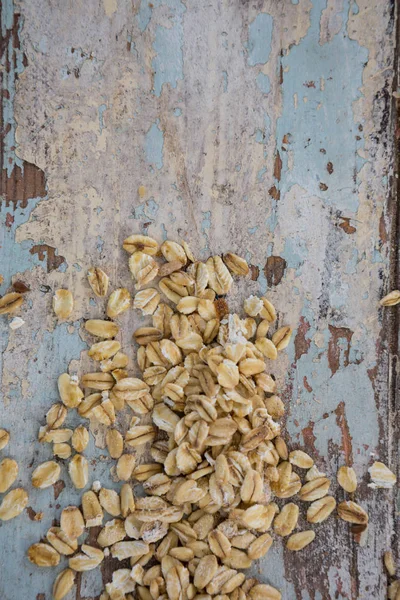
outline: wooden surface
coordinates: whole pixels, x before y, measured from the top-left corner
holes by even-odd
[[[293,341],[276,368],[287,410],[287,436],[315,456],[318,467],[332,476],[341,464],[353,464],[360,482],[357,498],[369,512],[371,522],[366,540],[358,544],[347,525],[334,518],[318,528],[317,539],[307,551],[294,555],[285,551],[279,541],[254,571],[281,590],[284,600],[384,599],[387,585],[381,554],[391,546],[397,557],[397,510],[394,492],[367,488],[367,468],[376,457],[397,469],[398,429],[396,421],[398,309],[379,310],[378,298],[398,284],[398,217],[395,140],[399,133],[393,93],[397,85],[395,50],[397,16],[391,0],[208,0],[141,0],[2,0],[2,66],[0,253],[1,295],[19,280],[30,286],[21,315],[27,323],[20,330],[10,331],[6,317],[0,320],[0,426],[10,429],[13,441],[2,453],[16,458],[20,465],[19,482],[30,491],[29,509],[17,519],[0,525],[0,600],[48,600],[56,570],[37,569],[26,559],[26,548],[44,534],[65,505],[79,500],[64,469],[55,490],[29,490],[30,473],[52,451],[36,442],[37,431],[50,404],[57,400],[56,379],[61,372],[89,369],[82,319],[102,315],[103,304],[92,297],[84,276],[92,263],[108,271],[113,288],[130,281],[121,241],[132,232],[148,232],[157,239],[185,237],[199,258],[229,250],[242,254],[252,263],[252,280],[239,282],[229,302],[235,310],[247,294],[265,292],[279,309],[280,321],[296,328]],[[77,303],[71,323],[58,325],[51,311],[52,290],[62,286],[72,289]],[[83,575],[67,600],[97,598],[108,575],[100,570]],[[91,477],[111,486],[111,462],[91,439]],[[123,346],[134,356],[130,335],[138,321],[133,311],[121,317]],[[41,523],[33,518],[43,511]]]

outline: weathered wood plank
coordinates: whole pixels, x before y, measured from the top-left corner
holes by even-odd
[[[55,378],[69,367],[75,371],[82,351],[82,371],[88,368],[82,319],[100,315],[103,304],[90,296],[84,273],[92,262],[104,267],[116,287],[129,279],[121,241],[132,231],[148,232],[157,238],[185,236],[199,257],[229,249],[245,255],[252,264],[253,280],[239,283],[229,305],[238,309],[245,294],[267,291],[280,310],[279,319],[296,327],[294,341],[280,362],[278,376],[288,406],[287,429],[293,444],[301,444],[316,456],[318,466],[331,475],[345,462],[353,464],[361,482],[358,498],[372,516],[366,544],[360,548],[346,524],[334,519],[320,529],[318,540],[304,553],[292,556],[277,543],[257,569],[263,578],[282,589],[283,598],[304,600],[385,598],[387,581],[381,561],[383,551],[398,544],[396,506],[392,492],[370,490],[365,484],[372,453],[397,469],[398,311],[377,309],[380,296],[398,283],[399,221],[395,150],[399,127],[392,93],[398,81],[395,47],[397,20],[394,3],[368,0],[293,0],[248,2],[157,0],[21,1],[4,0],[1,7],[3,68],[0,72],[2,87],[2,166],[0,253],[1,294],[19,279],[30,286],[23,328],[11,333],[4,318],[0,322],[1,425],[14,433],[7,454],[20,458],[20,483],[28,487],[31,470],[49,455],[49,449],[38,446],[35,435],[47,409],[57,396]],[[0,564],[7,577],[0,577],[0,599],[30,598],[49,599],[54,573],[33,568],[25,557],[26,547],[41,537],[66,504],[78,501],[80,495],[69,488],[67,472],[62,473],[67,487],[30,493],[30,507],[44,516],[41,522],[32,520],[33,511],[0,526]],[[57,325],[50,310],[52,290],[62,285],[74,290],[77,305],[72,325]],[[101,572],[84,575],[71,598],[97,598],[103,586]],[[93,477],[109,483],[111,462],[104,458],[92,466]],[[135,315],[121,319],[125,326],[122,342],[129,349]],[[91,441],[90,454],[99,459],[104,452]]]

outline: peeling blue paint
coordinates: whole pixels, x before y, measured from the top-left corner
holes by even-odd
[[[269,76],[263,73],[261,71],[256,78],[257,85],[259,89],[263,94],[267,94],[269,93],[271,89],[270,81]]]
[[[223,81],[223,92],[226,93],[227,93],[228,89],[228,75],[227,71],[222,71]]]
[[[332,310],[344,308],[346,306],[348,298],[349,286],[346,282],[342,281],[340,273],[335,272],[332,278],[332,282],[328,291],[329,295],[329,299],[330,305]]]
[[[203,253],[208,252],[210,247],[209,232],[209,231],[211,227],[211,211],[202,211],[203,218],[202,219],[201,226],[201,230],[203,235],[205,239],[205,247],[200,251]]]
[[[69,70],[67,65],[64,65],[60,70],[60,77],[63,81],[64,80],[68,79],[69,75]]]
[[[283,115],[278,127],[277,140],[277,148],[280,149],[282,144],[282,133],[286,133],[286,123],[295,126],[294,133],[300,132],[291,143],[285,146],[290,152],[296,172],[290,175],[286,152],[280,155],[283,161],[282,182],[275,182],[282,192],[282,203],[268,198],[265,188],[271,185],[257,185],[257,197],[253,199],[251,190],[249,203],[265,201],[265,212],[270,211],[267,226],[272,233],[277,225],[278,206],[282,214],[290,219],[291,213],[285,213],[287,206],[285,196],[293,184],[301,182],[298,176],[302,172],[308,196],[315,192],[322,198],[325,205],[332,204],[336,206],[341,203],[350,211],[358,205],[352,200],[355,186],[347,166],[349,158],[357,173],[364,161],[355,153],[363,147],[363,140],[354,142],[353,146],[347,146],[353,132],[349,130],[346,140],[342,134],[349,123],[354,128],[351,104],[358,96],[358,85],[351,85],[351,92],[345,91],[344,101],[341,95],[340,67],[333,74],[329,73],[330,64],[324,59],[320,62],[321,70],[327,78],[334,75],[330,89],[316,91],[314,87],[304,88],[299,65],[306,64],[313,75],[319,69],[313,66],[314,57],[320,55],[320,48],[317,44],[315,29],[320,17],[319,9],[326,9],[327,0],[313,0],[314,8],[311,14],[312,26],[306,37],[298,45],[308,44],[308,52],[299,53],[296,47],[291,47],[290,56],[284,66],[290,70],[284,73],[283,95],[285,99]],[[312,303],[305,302],[302,314],[310,321],[311,329],[305,334],[307,340],[311,342],[309,355],[299,358],[294,375],[293,392],[288,425],[289,430],[300,436],[302,427],[308,425],[307,419],[311,416],[316,422],[314,432],[317,438],[316,447],[326,456],[334,456],[331,460],[337,460],[337,453],[332,453],[332,447],[328,445],[328,437],[340,446],[342,433],[337,425],[337,417],[334,412],[339,401],[345,400],[351,412],[347,416],[354,442],[355,454],[358,450],[365,453],[359,444],[368,437],[368,443],[374,444],[378,437],[376,424],[378,418],[374,409],[373,391],[366,371],[372,365],[362,364],[351,364],[346,368],[344,356],[348,345],[340,340],[337,345],[340,352],[339,370],[333,377],[326,358],[330,337],[329,330],[321,331],[321,324],[316,309],[317,299],[313,298]],[[33,380],[36,384],[31,388],[35,403],[34,409],[28,407],[21,418],[41,418],[45,412],[41,405],[41,390],[46,387],[46,395],[50,393],[46,386],[50,382],[51,397],[45,399],[48,405],[57,397],[55,384],[57,375],[67,369],[68,361],[72,358],[77,358],[84,347],[81,343],[77,329],[80,323],[75,323],[75,330],[71,335],[66,324],[57,325],[54,332],[42,335],[43,330],[35,332],[38,346],[43,346],[43,352],[38,363],[32,359],[29,363],[29,381]],[[182,37],[173,12],[171,18],[168,8],[177,6],[176,0],[152,0],[152,4],[146,0],[142,0],[137,18],[139,27],[143,32],[148,26],[149,30],[146,36],[146,43],[156,40],[154,47],[157,53],[152,65],[157,67],[155,71],[155,93],[160,96],[162,92],[162,85],[166,83],[176,87],[183,71],[183,63],[174,69],[166,62],[166,69],[161,61],[176,55],[176,47],[181,53]],[[356,272],[358,259],[355,236],[344,236],[344,252],[341,256],[342,263],[337,266],[337,274],[323,284],[328,288],[327,293],[333,308],[343,305],[348,295],[348,288],[342,285],[343,267],[348,276]],[[12,263],[22,271],[37,264],[43,265],[36,255],[32,256],[29,251],[34,243],[29,240],[19,245],[15,243],[15,234],[17,223],[9,227],[3,227],[0,232],[1,252],[5,259],[6,270],[8,257],[13,258]],[[310,223],[314,228],[310,237],[305,239],[308,229],[293,232],[293,238],[288,238],[280,220],[283,239],[289,239],[293,242],[284,246],[283,253],[279,245],[279,253],[287,260],[288,268],[295,270],[297,276],[301,276],[302,263],[308,259],[307,243],[311,252],[317,223]],[[343,80],[345,84],[349,80],[346,62],[353,63],[353,47],[346,37],[347,33],[344,26],[339,35],[334,36],[340,47],[335,47],[331,41],[324,45],[324,51],[337,53],[336,59],[339,65],[343,62],[345,74]],[[160,206],[152,198],[134,209],[132,218],[140,220],[135,226],[140,226],[147,232],[148,228],[159,230],[157,225],[151,226],[156,220]],[[24,536],[12,536],[11,544],[18,540],[21,545],[19,553],[13,552],[14,548],[10,548],[10,556],[22,555],[29,543],[37,540],[38,523],[29,523],[27,515],[23,514],[19,521],[23,526]],[[275,545],[268,555],[268,568],[253,566],[254,571],[261,570],[264,576],[281,579],[283,560],[283,553],[280,544],[278,549]],[[362,348],[368,336],[368,331],[360,329],[354,337],[356,341],[351,347],[349,353],[350,364],[363,360]],[[248,46],[249,52],[247,56],[248,60],[268,60],[270,55],[265,50],[266,43],[262,31],[251,39],[263,38],[257,48],[258,41],[253,47]],[[296,81],[296,95],[309,97],[306,105],[300,100],[301,106],[295,111],[296,115],[290,121],[290,103],[293,99],[293,90],[288,84],[292,71],[297,68],[297,74],[293,75]],[[262,113],[257,113],[255,127],[260,127],[255,136],[256,142],[264,144],[264,158],[268,150],[272,153],[275,145],[273,140],[268,140],[267,133],[263,133]],[[92,573],[96,580],[95,586],[90,585],[83,574],[81,590],[82,596],[99,595],[102,588],[101,573]],[[90,474],[91,478],[99,478],[104,484],[109,478],[109,469],[113,461],[97,461]],[[53,490],[37,492],[32,490],[32,503],[36,510],[46,509]],[[252,69],[253,89],[256,83],[261,94],[267,94],[271,88],[268,77],[260,72],[256,78],[259,67]],[[153,172],[163,166],[163,143],[152,149],[150,162],[146,151],[146,157]],[[202,233],[206,242],[206,252],[210,249],[211,211],[204,211],[202,215]],[[62,505],[78,503],[82,492],[67,488],[61,497]],[[36,585],[41,570],[35,569],[30,580],[30,588],[46,592],[46,598],[49,593],[48,589]],[[313,137],[303,154],[304,135],[308,129],[298,124],[301,119],[306,120]],[[261,293],[267,293],[267,283],[263,265],[258,264],[260,271],[258,282]],[[279,581],[282,585],[282,595],[287,598],[294,598],[296,594],[291,583]],[[169,41],[166,34],[161,40],[156,38],[159,31],[168,33],[177,45],[165,51],[161,44]],[[322,600],[322,595],[314,590],[307,592],[303,590],[300,594],[303,600]],[[13,402],[17,402],[21,396],[21,384],[17,382],[11,389],[10,395]],[[265,227],[264,218],[257,220],[258,226],[247,228],[249,235],[253,235],[256,231],[261,234]],[[55,515],[45,510],[41,530],[46,531]],[[355,78],[360,81],[362,70],[361,52],[355,62]],[[8,329],[3,319],[0,323],[0,346],[8,336]],[[349,326],[344,317],[348,311],[334,314],[338,326]],[[217,50],[221,55],[221,48],[218,43],[228,49],[228,40],[221,37],[217,40]],[[373,262],[379,263],[383,260],[378,245],[374,251]],[[103,452],[94,448],[91,440],[88,456],[97,456]],[[326,171],[326,164],[328,160],[334,163],[335,171],[331,176]],[[100,135],[104,127],[103,113],[99,109],[98,118]],[[306,0],[301,3],[299,11],[291,9],[291,13],[295,15],[303,9],[308,10],[308,4]],[[358,414],[366,415],[368,423],[358,423],[354,422]],[[322,339],[322,347],[317,346],[312,340],[316,332]],[[22,224],[30,216],[17,209],[15,214],[20,216]],[[335,138],[344,139],[346,147],[339,151]],[[266,232],[266,236],[257,235],[257,244],[273,237]],[[350,1],[350,13],[356,14],[359,9],[355,2]],[[305,376],[315,391],[310,391],[304,388],[303,381]],[[269,116],[265,114],[265,131],[270,135]],[[163,240],[167,238],[167,230],[163,222],[160,226]],[[225,71],[223,86],[224,92],[228,92],[228,77]],[[289,363],[294,364],[294,347],[289,350]],[[59,346],[64,349],[66,342],[70,349],[60,357]],[[319,187],[320,182],[328,185],[328,191],[322,193]],[[162,8],[151,23],[153,8]],[[175,219],[172,212],[168,212],[166,222],[169,227],[169,220]],[[332,591],[339,585],[332,574]],[[172,25],[171,29],[157,26],[159,22]],[[341,112],[346,103],[349,108],[349,116]],[[49,448],[40,447],[38,452],[52,453]],[[267,179],[261,169],[258,174],[260,181]],[[300,296],[300,288],[293,286],[293,294]],[[307,40],[311,32],[315,38],[314,45]],[[173,114],[177,117],[181,116],[182,111],[177,107]],[[316,164],[315,174],[307,170],[310,166]],[[99,252],[103,251],[103,241],[99,236],[96,240],[101,243]],[[273,254],[272,244],[268,245],[267,255]],[[332,154],[328,156],[332,138],[334,142]],[[340,598],[347,597],[346,592],[336,592]],[[89,301],[91,306],[99,306],[92,297]],[[9,283],[12,273],[8,273],[4,287]],[[300,203],[301,199],[291,197],[290,202]],[[302,280],[301,290],[303,294],[307,288]],[[3,217],[6,213],[0,212],[0,221],[4,226]],[[318,154],[322,147],[327,151],[326,155]],[[68,267],[64,263],[59,270],[64,272]],[[248,250],[245,257],[250,260],[252,254]],[[36,47],[45,49],[47,45],[41,43]],[[119,148],[112,158],[118,160]],[[363,300],[369,297],[367,290],[362,296]],[[371,294],[375,297],[377,289],[371,289]],[[97,206],[96,212],[100,215],[102,208]],[[321,418],[324,411],[328,414],[328,418]],[[7,7],[13,0],[4,0]],[[296,298],[296,307],[303,298]],[[310,55],[314,48],[318,48],[316,54]],[[343,187],[339,185],[344,172]],[[248,196],[243,196],[243,203],[247,202]],[[284,317],[289,321],[290,315],[285,313]],[[240,165],[236,165],[235,170],[240,172]],[[345,0],[344,12],[349,5]],[[96,113],[93,124],[97,127]],[[291,0],[292,4],[298,4],[298,0]],[[330,95],[334,98],[325,99],[325,95]],[[218,62],[219,76],[221,72],[221,66]],[[176,205],[174,191],[171,195]],[[73,268],[78,269],[78,263],[74,263]],[[53,363],[53,353],[58,357]],[[19,522],[12,525],[19,529]],[[229,165],[232,171],[235,161]],[[294,233],[301,236],[297,241]],[[270,290],[272,300],[275,292]],[[69,414],[69,419],[73,419],[75,415]],[[288,273],[289,278],[293,278],[293,273]],[[52,358],[47,363],[45,356]],[[172,114],[170,104],[168,116]],[[184,126],[182,122],[175,122],[180,126]],[[262,154],[258,146],[257,155]],[[63,465],[63,476],[67,473]],[[221,78],[218,83],[221,90]],[[264,100],[256,90],[258,97]],[[81,164],[87,160],[86,155],[83,160]],[[132,12],[131,19],[136,19]],[[146,72],[142,65],[141,72]],[[157,128],[158,122],[152,125]],[[156,41],[160,45],[156,49]],[[318,88],[318,80],[314,83]],[[289,99],[285,98],[289,91]],[[141,116],[137,112],[135,118]],[[360,269],[365,266],[361,262]],[[71,76],[65,72],[65,77]],[[318,112],[324,115],[318,117]],[[275,87],[275,73],[273,81]],[[178,100],[182,107],[182,100]],[[179,195],[176,200],[181,200]],[[29,591],[24,593],[29,596]]]
[[[156,28],[153,48],[156,54],[152,62],[154,74],[154,91],[155,95],[160,97],[163,85],[168,83],[175,89],[178,81],[183,79],[183,55],[182,51],[183,37],[183,15],[186,10],[185,5],[179,0],[164,0],[163,4],[167,6],[171,9],[171,15],[169,20],[172,26],[168,29],[162,26]],[[160,0],[153,3],[155,7],[161,4]]]
[[[35,266],[44,266],[37,254],[31,254],[30,249],[37,243],[32,240],[25,240],[20,243],[15,242],[16,230],[19,226],[28,221],[32,212],[40,202],[47,198],[32,198],[27,201],[27,207],[22,209],[18,206],[12,210],[13,222],[6,226],[6,221],[7,215],[11,209],[7,207],[5,203],[0,203],[0,246],[2,259],[1,264],[1,274],[4,278],[4,282],[0,286],[0,293],[4,293],[10,285],[12,275],[15,275],[15,265],[17,265],[20,272],[31,269]]]
[[[63,262],[57,269],[58,272],[63,272],[64,274],[67,270],[68,266],[67,262]]]
[[[332,442],[341,448],[342,442],[342,434],[337,424],[337,415],[333,412],[344,399],[351,398],[352,406],[346,413],[347,423],[352,434],[353,440],[368,440],[369,447],[373,449],[377,446],[379,439],[378,416],[374,400],[374,392],[364,365],[350,365],[339,371],[331,378],[325,352],[318,365],[318,376],[313,379],[312,386],[321,391],[319,399],[323,404],[323,411],[332,415],[327,419],[323,418],[316,422],[313,429],[316,437],[315,445],[321,456],[329,457],[329,446]],[[289,432],[294,435],[307,426],[308,420],[315,410],[312,409],[313,398],[306,397],[299,384],[300,392],[300,410],[296,407],[290,417],[290,421],[288,425]],[[298,363],[298,374],[296,378],[300,385],[301,377],[306,376],[309,382],[311,378],[309,370],[299,365],[302,359]],[[366,455],[366,450],[360,444],[357,448],[361,455]],[[299,427],[294,426],[293,419],[297,419]],[[329,428],[329,437],[325,434]],[[358,418],[361,413],[364,419]],[[310,355],[307,360],[310,364]]]
[[[351,399],[352,407],[346,413],[347,422],[353,437],[353,445],[358,441],[356,450],[362,455],[367,453],[361,442],[367,439],[370,447],[375,448],[379,439],[378,417],[372,385],[366,371],[375,365],[363,363],[351,365],[351,361],[359,360],[362,356],[363,339],[369,335],[364,329],[358,344],[352,343],[353,349],[349,356],[350,364],[344,367],[344,356],[348,346],[339,341],[338,346],[341,350],[339,369],[333,375],[329,366],[328,349],[330,334],[328,329],[322,330],[309,300],[305,298],[302,313],[303,318],[311,325],[304,338],[311,341],[307,354],[302,355],[296,362],[296,368],[292,373],[293,380],[291,383],[296,391],[297,402],[292,403],[287,425],[289,435],[299,438],[302,430],[309,425],[309,420],[314,422],[315,445],[321,456],[329,456],[328,442],[332,441],[341,447],[342,443],[342,433],[337,424],[337,416],[334,412],[340,403]],[[288,348],[289,363],[294,365],[295,359],[294,355],[295,349],[294,344],[290,344]],[[314,337],[318,330],[320,338],[318,346],[314,343]],[[304,386],[303,380],[307,380],[312,389],[310,393]],[[361,413],[369,418],[358,419]],[[330,418],[323,418],[325,414],[330,414]],[[325,434],[329,428],[329,436]]]
[[[247,47],[248,53],[248,63],[250,66],[254,66],[258,64],[267,64],[271,50],[273,19],[271,15],[264,13],[260,13],[249,26],[248,41]]]
[[[266,174],[267,170],[266,166],[263,166],[257,173],[257,181],[261,183],[262,182],[264,181],[264,175]]]
[[[263,144],[265,140],[264,139],[264,135],[262,131],[263,130],[257,129],[255,137],[256,142],[262,144]]]
[[[166,228],[164,223],[161,223],[161,230],[162,240],[164,241],[168,239],[167,229]]]
[[[268,140],[268,139],[270,135],[270,128],[271,120],[267,112],[264,112],[264,133],[266,144]],[[264,157],[265,159],[266,155],[264,155]]]
[[[286,261],[288,267],[296,269],[296,275],[300,275],[301,267],[305,262],[308,256],[308,249],[306,240],[300,238],[296,238],[288,237],[285,241],[284,249],[281,255]]]
[[[2,4],[2,35],[4,39],[6,37],[6,33],[8,29],[12,29],[14,18],[14,5],[13,0],[4,0]]]
[[[259,285],[259,291],[260,295],[263,295],[267,293],[268,286],[265,274],[263,269],[263,265],[257,265],[259,269],[259,275],[257,280]]]
[[[357,270],[358,258],[358,250],[355,248],[353,248],[352,253],[352,257],[347,262],[345,269],[345,273],[348,274],[355,274]]]
[[[100,235],[99,234],[96,238],[96,245],[97,251],[101,254],[103,250],[104,244],[105,243],[103,239],[102,239]]]
[[[364,354],[363,350],[354,344],[352,344],[350,348],[349,355],[349,362],[354,364],[361,363],[364,359]],[[369,334],[365,326],[361,325],[360,330],[362,331],[362,335],[366,338]],[[340,364],[345,368],[343,359]],[[346,351],[346,346],[344,346],[344,351]],[[344,353],[342,357],[344,359]]]
[[[9,35],[7,53],[10,58],[8,66],[2,64],[3,86],[9,94],[2,94],[3,132],[3,162],[1,166],[7,173],[7,177],[10,177],[15,164],[23,170],[23,161],[14,153],[17,146],[15,135],[16,127],[16,123],[14,115],[14,104],[16,88],[16,83],[18,76],[24,71],[23,58],[24,54],[22,48],[18,45],[14,45],[14,35]],[[7,31],[12,29],[14,21],[14,7],[13,0],[6,0],[2,4],[2,36],[5,41],[7,38]],[[17,36],[20,36],[23,23],[22,17],[20,17],[18,23],[18,31]],[[3,59],[7,58],[4,51]]]
[[[152,196],[151,198],[146,201],[135,208],[133,212],[133,218],[138,219],[145,219],[154,221],[158,214],[159,206]]]
[[[69,483],[67,467],[61,460],[61,477],[66,483],[66,489],[62,491],[59,499],[55,502],[53,488],[38,490],[29,487],[32,470],[40,463],[52,458],[51,448],[47,445],[37,443],[36,434],[50,406],[59,399],[57,387],[57,379],[60,374],[67,371],[71,360],[80,358],[80,353],[88,347],[79,337],[79,320],[74,324],[74,331],[70,333],[71,323],[64,323],[56,326],[53,332],[46,331],[44,324],[37,332],[37,336],[25,350],[28,359],[17,385],[13,387],[9,406],[2,404],[2,426],[16,433],[12,437],[7,451],[13,456],[19,457],[21,466],[17,484],[29,490],[29,504],[37,512],[44,512],[41,522],[31,521],[25,510],[20,516],[17,522],[2,527],[2,537],[7,536],[8,545],[14,556],[23,556],[26,552],[26,548],[38,538],[39,530],[46,531],[52,524],[54,517],[59,519],[61,509],[69,504],[78,505],[82,492],[74,489]],[[10,579],[22,598],[36,597],[37,592],[44,591],[46,598],[51,596],[51,584],[43,569],[33,569],[27,568],[16,570],[10,575]],[[105,463],[109,469],[110,462],[98,461],[96,465],[90,464],[90,482],[96,478],[98,471],[104,470]],[[80,418],[73,411],[69,411],[66,426],[74,428],[78,423]],[[87,456],[96,457],[96,452],[92,450],[93,438],[91,435]],[[1,596],[4,600],[11,597],[4,593],[3,578],[0,584]],[[0,551],[0,563],[4,565],[4,543]],[[24,376],[29,386],[21,386]],[[33,324],[27,322],[25,327],[30,328]],[[0,334],[0,345],[5,337]]]
[[[163,156],[164,136],[162,131],[159,126],[159,118],[154,124],[153,123],[146,135],[145,140],[145,150],[147,162],[151,165],[153,165],[159,170],[163,167]]]
[[[373,264],[385,262],[379,250],[375,249],[374,248],[372,256],[371,261]]]
[[[139,11],[137,15],[137,20],[140,31],[143,32],[145,31],[150,21],[152,14],[152,8],[147,0],[141,0]],[[157,2],[153,2],[153,6],[160,4]]]
[[[49,407],[54,397],[57,397],[57,378],[51,381],[51,385],[43,385],[42,374],[48,372],[47,363],[50,356],[51,358],[53,371],[60,374],[67,371],[70,361],[74,359],[79,360],[81,352],[87,349],[88,345],[81,338],[79,334],[80,321],[76,321],[72,323],[62,323],[58,324],[53,332],[44,330],[43,335],[39,341],[38,346],[46,347],[46,352],[38,352],[34,354],[34,359],[28,361],[28,375],[27,379],[34,388],[37,386],[48,399]],[[71,334],[69,330],[72,324],[74,326],[74,330]]]
[[[249,250],[247,250],[244,255],[245,260],[250,264],[252,259],[252,252]]]
[[[269,232],[274,233],[276,227],[278,223],[277,206],[277,202],[275,199],[271,199],[271,204],[270,202],[271,209],[269,217],[266,220],[266,225]]]
[[[258,128],[255,133],[255,141],[260,144],[264,144],[264,149],[263,153],[264,159],[267,159],[268,153],[268,143],[270,135],[270,118],[268,114],[264,111],[264,130]],[[266,171],[266,167],[264,167],[265,173]],[[259,175],[262,176],[263,174]]]
[[[343,24],[340,32],[322,46],[319,41],[321,11],[326,8],[326,0],[316,0],[311,10],[311,24],[308,32],[298,45],[293,45],[287,55],[282,57],[282,65],[284,73],[283,88],[283,110],[277,124],[277,145],[279,149],[285,134],[291,133],[290,147],[292,158],[292,167],[289,171],[287,153],[282,153],[282,169],[281,192],[283,196],[294,183],[301,185],[311,194],[321,197],[327,205],[333,205],[339,210],[355,212],[359,203],[356,186],[353,179],[355,170],[358,174],[363,162],[356,151],[364,146],[363,139],[357,141],[356,136],[360,137],[359,124],[354,122],[352,105],[361,95],[363,68],[368,59],[368,50],[349,38],[347,31],[349,1],[344,1],[341,15]],[[308,103],[299,101],[295,109],[294,102],[295,93],[300,98],[307,95]],[[334,170],[330,175],[327,170],[328,161],[333,164]],[[320,182],[328,187],[328,191],[321,191]]]
[[[99,127],[99,131],[101,135],[103,130],[105,128],[104,117],[104,113],[107,109],[107,105],[105,104],[103,104],[98,107]]]

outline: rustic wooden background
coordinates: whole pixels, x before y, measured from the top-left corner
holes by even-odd
[[[29,489],[30,473],[52,451],[36,442],[37,431],[50,404],[57,399],[56,377],[67,369],[88,368],[83,318],[100,316],[103,304],[91,297],[85,277],[90,264],[103,266],[115,286],[130,282],[121,241],[132,232],[147,232],[158,239],[185,237],[199,258],[229,250],[242,254],[252,263],[252,280],[239,283],[229,303],[235,309],[248,292],[266,292],[279,309],[281,322],[293,324],[295,336],[277,369],[288,411],[287,435],[315,456],[318,466],[331,475],[344,463],[353,465],[361,483],[356,497],[369,511],[371,524],[361,546],[346,524],[334,518],[319,527],[318,538],[303,554],[289,554],[278,541],[257,570],[263,579],[280,588],[285,600],[384,599],[387,585],[381,554],[391,547],[397,555],[397,509],[394,492],[367,488],[367,468],[376,457],[397,469],[398,427],[396,420],[398,309],[379,310],[378,299],[398,284],[398,205],[396,201],[396,115],[397,83],[395,45],[398,18],[394,0],[113,0],[3,0],[1,7],[2,55],[0,253],[1,295],[19,281],[30,287],[21,315],[26,322],[23,328],[11,332],[6,317],[0,320],[0,426],[10,429],[13,441],[2,453],[19,459],[21,484]],[[55,571],[33,567],[26,558],[26,548],[44,534],[66,504],[79,501],[65,470],[54,490],[30,491],[29,509],[19,518],[0,525],[0,600],[50,600]],[[61,285],[72,289],[77,303],[71,323],[58,325],[51,311],[52,291]],[[97,599],[108,572],[99,570],[83,576],[68,599]],[[92,438],[88,455],[93,458],[91,475],[110,485],[110,462]],[[123,346],[133,354],[130,339],[136,316],[124,314]],[[33,517],[43,511],[41,522]]]

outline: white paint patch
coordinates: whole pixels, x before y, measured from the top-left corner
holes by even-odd
[[[12,319],[13,320],[9,323],[9,327],[13,330],[15,330],[21,327],[25,324],[25,322],[22,318],[18,317],[16,317]]]
[[[92,485],[92,490],[97,493],[98,492],[99,492],[102,486],[100,481],[96,480],[95,480]]]
[[[313,340],[315,344],[318,348],[323,348],[325,345],[325,340],[324,335],[322,332],[318,332],[314,335]]]
[[[341,13],[342,13],[344,5],[343,0],[327,0],[327,7],[321,12],[320,27],[320,44],[323,45],[331,41],[335,35],[339,33],[342,27],[343,22]]]
[[[117,8],[117,0],[103,0],[104,7],[107,17],[110,17],[116,12]]]

